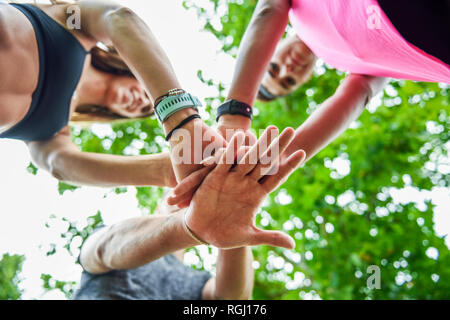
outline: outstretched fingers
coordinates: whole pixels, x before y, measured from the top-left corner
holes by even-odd
[[[269,126],[264,132],[261,136],[257,143],[253,145],[249,151],[239,163],[239,164],[236,168],[236,172],[242,175],[246,175],[252,171],[258,163],[260,157],[267,149],[271,144],[273,140],[275,140],[279,132],[277,127],[273,126]]]
[[[220,148],[214,155],[208,158],[204,159],[201,163],[204,167],[201,169],[194,172],[184,179],[173,189],[172,194],[167,200],[168,205],[176,205],[180,207],[188,206],[195,192],[200,186],[208,174],[213,171],[216,166],[220,161],[226,151],[226,148]],[[250,146],[241,146],[237,152],[237,163],[246,155],[250,148]]]
[[[257,143],[257,139],[256,135],[252,132],[250,131],[246,131],[245,134],[245,145],[248,146],[252,146],[256,144]]]
[[[260,182],[268,194],[274,190],[283,183],[285,182],[292,172],[296,170],[304,161],[306,157],[306,153],[302,150],[299,150],[295,152],[279,166],[278,174],[265,176]]]
[[[280,158],[294,137],[295,133],[295,130],[291,128],[286,128],[277,139],[275,139],[266,151],[262,155],[258,164],[249,175],[253,179],[257,180],[261,179],[264,175],[272,175],[277,174],[279,168]]]
[[[237,132],[232,138],[229,143],[225,151],[221,157],[217,166],[213,172],[221,174],[228,172],[236,162],[236,159],[238,155],[238,151],[243,145],[245,141],[245,136],[243,132]]]

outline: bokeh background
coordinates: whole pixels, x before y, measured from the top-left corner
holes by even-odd
[[[450,190],[449,132],[450,126],[449,85],[392,80],[383,93],[374,98],[362,116],[340,137],[295,173],[288,182],[270,196],[258,213],[257,224],[267,229],[283,229],[296,239],[296,250],[267,247],[254,247],[255,299],[450,299],[450,241],[444,237],[450,232]],[[163,192],[160,188],[128,188],[106,189],[86,187],[80,188],[61,183],[32,165],[24,143],[2,140],[0,146],[0,299],[69,299],[80,281],[81,269],[76,260],[83,241],[98,223],[110,224],[137,215],[152,214]],[[224,99],[231,80],[235,58],[240,41],[256,4],[254,0],[125,1],[121,2],[135,10],[149,25],[168,54],[184,88],[202,98],[208,108],[201,114],[209,124],[213,124],[214,110]],[[154,118],[112,125],[98,124],[88,127],[73,127],[74,142],[84,151],[128,155],[149,154],[167,150],[159,125]],[[256,131],[274,123],[281,129],[288,126],[297,127],[326,99],[331,96],[345,75],[318,60],[313,78],[291,97],[267,104],[257,103],[253,127]],[[215,271],[216,249],[201,246],[187,251],[185,262],[195,268]],[[367,267],[377,265],[381,272],[381,289],[367,288]]]

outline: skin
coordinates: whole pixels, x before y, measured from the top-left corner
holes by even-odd
[[[295,246],[294,240],[282,232],[272,231],[264,231],[256,227],[254,222],[257,210],[267,195],[276,189],[279,185],[303,160],[305,156],[304,152],[300,151],[293,154],[284,162],[280,164],[277,174],[265,175],[269,170],[277,164],[277,160],[265,165],[262,159],[279,148],[279,154],[283,155],[294,134],[293,128],[288,128],[276,139],[270,139],[269,131],[279,132],[276,127],[269,127],[259,140],[238,163],[240,163],[232,169],[233,162],[225,160],[233,155],[237,155],[235,148],[239,149],[243,145],[244,134],[239,132],[235,135],[221,157],[217,166],[204,180],[194,196],[190,205],[190,210],[187,214],[187,223],[191,230],[202,240],[222,248],[228,249],[241,246],[266,244],[291,249]],[[255,162],[249,161],[254,157],[259,160]],[[272,143],[261,144],[268,139]],[[212,215],[211,212],[218,212]]]
[[[122,77],[116,77],[98,72],[90,66],[90,62],[87,58],[82,77],[71,105],[72,114],[80,104],[97,104],[105,106],[115,112],[128,117],[141,116],[149,111],[144,107],[152,103],[149,98],[163,95],[173,88],[181,88],[170,62],[149,28],[139,17],[130,10],[110,1],[77,1],[81,14],[81,30],[69,30],[88,52],[98,41],[114,46],[138,80]],[[176,182],[175,174],[171,164],[169,154],[162,154],[154,157],[148,156],[137,158],[83,153],[71,142],[70,131],[67,127],[47,141],[28,143],[33,160],[40,167],[50,172],[57,178],[74,184],[106,186],[139,185],[175,186]],[[31,103],[32,94],[37,86],[39,72],[38,53],[34,31],[30,22],[19,10],[5,4],[0,4],[0,66],[3,71],[0,77],[0,133],[8,130],[20,121],[26,114]],[[39,5],[39,7],[63,27],[66,19],[67,4],[49,6]],[[163,126],[167,133],[189,114],[195,113],[194,109],[185,109],[174,114]],[[183,177],[199,167],[182,164],[176,167]],[[204,125],[204,131],[213,131]]]
[[[289,248],[293,248],[295,244],[294,240],[282,232],[260,230],[255,227],[254,220],[257,210],[266,196],[285,180],[304,159],[305,155],[303,151],[296,152],[287,160],[280,163],[278,175],[265,176],[261,168],[267,167],[258,162],[252,163],[248,160],[259,150],[264,155],[278,145],[282,154],[293,136],[293,129],[287,129],[277,138],[273,140],[272,146],[262,147],[261,143],[267,134],[251,149],[246,149],[237,166],[232,169],[232,165],[224,162],[212,167],[211,172],[200,187],[187,214],[183,211],[170,214],[163,208],[161,214],[127,220],[108,228],[103,229],[87,239],[81,251],[81,263],[88,272],[101,274],[111,270],[136,268],[164,256],[199,244],[184,228],[184,214],[188,226],[195,234],[220,249],[217,264],[217,277],[206,284],[203,290],[203,299],[250,299],[253,286],[252,254],[249,246],[264,244]],[[240,148],[238,141],[243,141],[244,135],[239,132],[221,155],[225,157]],[[247,193],[248,187],[254,188],[255,192]],[[268,130],[277,130],[273,127]],[[256,159],[261,160],[262,156]]]
[[[185,231],[181,224],[184,211],[167,208],[158,208],[157,212],[151,216],[134,218],[122,221],[108,228],[103,229],[90,236],[82,247],[80,259],[83,266],[88,272],[99,275],[113,270],[122,270],[140,267],[171,253],[182,262],[186,247],[198,245]],[[242,300],[251,298],[253,287],[253,255],[250,247],[243,247],[230,250],[220,250],[216,264],[216,276],[207,281],[202,291],[202,299],[207,300],[219,299]]]
[[[254,104],[261,81],[266,81],[266,85],[274,84],[273,88],[280,87],[275,80],[279,79],[279,75],[286,75],[287,70],[295,70],[291,51],[297,51],[307,57],[309,52],[297,38],[289,38],[278,44],[284,33],[289,20],[290,0],[260,0],[251,21],[244,35],[237,59],[236,66],[230,90],[227,98],[243,102],[251,106]],[[306,153],[306,160],[310,159],[345,131],[352,122],[358,118],[371,98],[382,90],[387,83],[389,79],[365,75],[350,74],[341,83],[333,96],[328,99],[302,124],[298,127],[292,140],[286,151],[286,156],[303,149]],[[227,137],[226,132],[242,131],[248,136],[250,132],[251,120],[241,115],[222,115],[219,120],[217,130],[223,137]],[[193,184],[190,189],[180,185],[173,192],[179,195],[169,201],[182,207],[188,205],[192,198],[197,187],[195,183],[202,181],[208,170],[203,169],[185,180]],[[278,61],[286,66],[279,69],[281,73],[272,77],[268,71],[270,61]],[[305,71],[303,80],[307,78],[308,72]]]
[[[170,89],[181,87],[166,56],[147,26],[131,11],[108,1],[80,1],[82,27],[80,31],[72,31],[87,51],[100,41],[114,46],[152,97],[163,95]],[[185,232],[181,213],[169,216],[163,215],[146,219],[134,219],[97,234],[89,239],[82,253],[82,261],[89,271],[100,273],[116,268],[131,268],[149,262],[171,252],[177,251],[198,244]],[[49,141],[29,143],[32,155],[36,162],[62,180],[78,183],[100,185],[111,185],[161,183],[172,185],[173,178],[168,177],[156,182],[157,177],[152,174],[170,171],[163,165],[169,163],[164,155],[159,159],[99,155],[79,152],[70,141],[70,130],[66,127]],[[1,28],[1,61],[14,60],[30,67],[22,75],[15,72],[19,64],[3,65],[9,78],[1,77],[1,98],[8,99],[8,104],[0,105],[2,130],[6,130],[15,125],[27,112],[39,74],[37,48],[32,27],[26,19],[9,7],[2,5],[0,14],[2,26],[14,25],[23,32],[23,42],[11,41],[18,37],[16,28]],[[221,248],[234,249],[220,252],[218,261],[220,274],[226,275],[217,278],[215,286],[211,282],[205,285],[204,298],[248,298],[252,289],[251,253],[245,244],[268,243],[292,248],[292,243],[273,241],[271,231],[268,239],[264,239],[265,231],[258,231],[259,238],[246,239],[242,229],[237,240],[222,246],[220,241],[213,241]],[[72,112],[77,104],[86,103],[102,104],[127,116],[131,113],[141,112],[145,101],[143,92],[137,89],[137,84],[117,79],[104,79],[87,66],[82,73],[90,76],[83,77],[77,89],[76,98],[71,107]],[[167,135],[181,120],[196,112],[192,109],[185,109],[172,115],[163,125]],[[227,145],[222,138],[200,121],[194,121],[185,127],[191,132],[197,124],[203,132],[214,136],[217,147]],[[40,7],[56,21],[63,25],[66,6]],[[200,164],[181,164],[174,167],[179,179],[200,168]],[[197,231],[195,217],[207,213],[198,205],[190,216]],[[303,159],[297,154],[286,163],[286,168],[291,168]],[[255,200],[255,206],[260,202],[263,192],[257,192]],[[237,275],[235,281],[229,286],[229,274]],[[14,83],[24,83],[13,92]],[[7,107],[12,104],[18,106],[14,111]],[[170,145],[175,146],[180,142],[172,140]],[[223,171],[218,178],[227,178]],[[154,162],[155,168],[148,168]],[[142,178],[150,173],[147,180]],[[227,230],[232,226],[224,225]],[[205,192],[200,188],[201,196]],[[131,229],[137,232],[126,232]]]
[[[39,65],[37,44],[32,26],[26,17],[16,9],[2,3],[0,12],[1,23],[5,26],[0,33],[2,44],[0,54],[2,58],[2,85],[0,93],[0,134],[20,122],[29,109],[31,102],[31,96],[37,86],[39,73]],[[141,110],[146,106],[151,105],[151,101],[139,81],[131,77],[119,76],[98,71],[90,64],[90,56],[88,56],[71,106],[71,114],[76,110],[77,105],[88,104],[105,106],[111,111],[128,118],[133,118],[150,114],[152,110]],[[58,11],[51,7],[40,7],[50,16],[63,25],[59,18]],[[74,33],[78,40],[88,49],[93,48],[81,35]],[[11,102],[15,107],[11,108]],[[21,29],[16,30],[16,26]],[[21,70],[20,74],[16,70]]]
[[[274,56],[279,42],[285,30],[289,20],[290,0],[260,0],[251,21],[244,35],[237,59],[237,64],[228,97],[246,103],[250,106],[254,104],[261,80],[275,91],[277,86],[275,78],[269,79],[267,72],[270,61],[282,61],[287,68],[281,67],[279,72],[285,76],[284,69],[288,70],[288,66],[295,59],[289,58],[290,54],[284,54],[283,44],[279,46],[279,50]],[[389,79],[364,75],[350,74],[340,85],[335,94],[323,103],[321,107],[314,113],[296,130],[296,134],[288,150],[292,151],[301,149],[305,150],[309,159],[340,135],[352,121],[358,118],[371,98],[382,90]],[[251,125],[251,120],[242,116],[230,115],[224,115],[219,119],[218,130],[221,134],[228,129],[248,131]]]
[[[278,96],[284,96],[293,92],[310,79],[312,75],[316,57],[308,47],[296,36],[293,36],[286,39],[281,40],[270,62],[268,70],[264,75],[261,84],[271,93]]]
[[[127,118],[134,118],[148,116],[153,112],[153,104],[146,92],[144,87],[136,79],[125,76],[119,76],[99,71],[92,67],[89,60],[88,64],[83,73],[79,84],[74,96],[76,106],[83,105],[96,105],[103,106],[117,114]]]

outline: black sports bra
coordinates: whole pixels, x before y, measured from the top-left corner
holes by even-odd
[[[37,88],[32,96],[32,101],[29,111],[21,121],[9,130],[0,135],[0,138],[8,138],[26,141],[37,141],[49,139],[67,125],[69,120],[70,106],[73,94],[81,77],[87,52],[76,38],[67,30],[60,25],[40,9],[29,4],[11,4],[25,15],[33,25],[38,45],[40,69]]]
[[[379,4],[397,30],[407,41],[444,62],[450,65],[450,48],[449,44],[450,38],[450,0],[432,0],[428,1],[424,0],[378,0]]]

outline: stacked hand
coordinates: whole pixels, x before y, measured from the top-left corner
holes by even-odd
[[[295,245],[294,240],[286,234],[278,231],[266,231],[259,229],[255,226],[255,217],[258,209],[265,197],[279,186],[300,164],[305,158],[305,152],[300,150],[287,157],[283,154],[294,135],[294,130],[288,127],[277,139],[278,131],[277,127],[269,127],[253,147],[244,147],[245,135],[241,132],[235,134],[226,149],[219,150],[214,157],[207,160],[201,174],[192,175],[187,178],[191,183],[183,183],[175,189],[174,194],[169,200],[169,204],[183,203],[187,205],[186,196],[194,179],[203,180],[200,186],[193,196],[186,218],[187,225],[197,237],[219,248],[226,249],[245,246],[251,246],[264,244],[292,249]],[[211,172],[203,179],[207,171]]]
[[[175,131],[170,141],[171,147],[171,158],[173,167],[178,180],[180,181],[198,170],[202,168],[201,162],[204,158],[209,156],[219,149],[225,147],[227,143],[222,136],[199,119],[190,122],[181,129]],[[189,186],[192,187],[198,187],[198,183],[196,186]]]
[[[251,119],[238,115],[223,115],[219,121],[217,131],[209,127],[200,120],[193,121],[183,128],[185,134],[175,134],[173,139],[171,139],[171,153],[172,163],[177,177],[180,182],[176,190],[177,196],[176,203],[172,201],[172,205],[177,205],[181,208],[187,207],[192,199],[193,196],[203,180],[214,167],[206,166],[201,166],[202,161],[210,155],[214,153],[216,161],[223,150],[222,148],[226,147],[235,133],[239,132],[243,132],[245,137],[244,142],[244,146],[250,146],[256,143],[256,137],[250,130]],[[182,154],[181,150],[185,151],[190,150],[189,156]],[[244,149],[239,151],[241,155]]]

